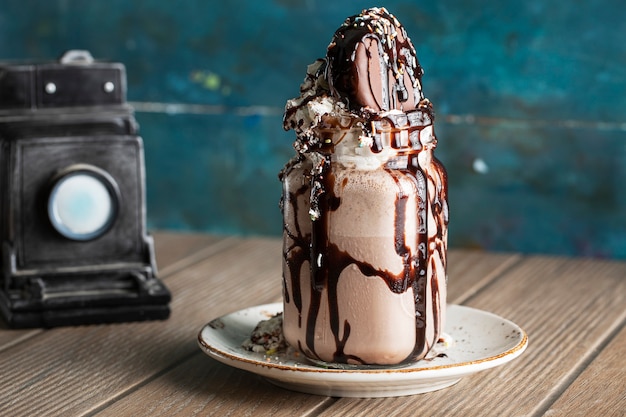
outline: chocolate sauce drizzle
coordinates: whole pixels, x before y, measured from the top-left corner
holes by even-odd
[[[285,224],[285,233],[291,243],[284,252],[284,261],[289,270],[291,294],[300,318],[299,326],[306,325],[306,346],[302,346],[311,356],[316,357],[314,341],[316,324],[320,310],[323,290],[327,291],[331,332],[334,336],[336,349],[333,360],[341,363],[350,362],[363,363],[360,358],[344,353],[344,347],[350,335],[350,322],[339,323],[339,299],[337,295],[337,288],[342,271],[350,265],[356,265],[362,274],[369,277],[376,276],[383,280],[392,292],[400,294],[412,287],[415,298],[416,339],[414,352],[408,357],[407,361],[426,353],[434,342],[426,340],[426,317],[432,313],[435,328],[439,328],[439,279],[446,278],[437,276],[434,261],[428,248],[441,245],[441,236],[444,225],[438,225],[438,234],[428,237],[426,225],[427,210],[433,210],[437,207],[427,203],[436,199],[427,197],[426,179],[418,163],[416,155],[410,155],[410,162],[405,170],[385,169],[398,183],[402,180],[412,181],[419,199],[417,224],[419,225],[417,251],[412,252],[405,240],[406,206],[407,196],[398,193],[395,204],[394,239],[396,253],[403,259],[403,271],[398,274],[379,269],[364,260],[358,259],[337,247],[329,237],[329,218],[342,202],[333,193],[335,179],[332,164],[327,162],[316,180],[324,183],[324,195],[319,197],[320,218],[310,224],[312,233],[302,234],[302,229],[297,223],[293,225]],[[300,272],[305,261],[310,262],[311,294],[308,311],[303,312],[300,284]],[[285,196],[288,204],[294,204],[293,211],[306,209],[297,205],[310,191],[310,187],[303,186]],[[429,280],[433,303],[432,310],[427,311],[426,300],[427,279]],[[435,334],[433,341],[439,339],[439,334]],[[303,314],[305,322],[301,322]],[[428,269],[432,271],[429,277]],[[444,254],[445,250],[438,253]]]
[[[376,112],[398,109],[412,96],[412,108],[423,99],[421,84],[423,70],[418,60],[414,47],[404,29],[395,17],[384,8],[373,8],[364,11],[360,14],[348,18],[334,35],[327,52],[328,65],[326,71],[331,94],[340,99],[346,99],[351,110],[359,110],[364,106]],[[358,63],[369,68],[372,62],[380,63],[378,73],[359,74]],[[363,48],[363,54],[357,54],[358,48]],[[365,80],[368,88],[362,88]]]
[[[405,361],[409,361],[428,352],[440,335],[436,332],[432,341],[426,338],[426,319],[431,313],[435,329],[441,328],[439,284],[441,279],[445,286],[445,277],[438,276],[434,255],[438,255],[445,268],[445,237],[448,220],[446,177],[445,168],[431,155],[429,167],[421,167],[418,158],[420,152],[432,153],[432,147],[422,148],[418,141],[407,145],[408,151],[399,157],[406,157],[408,161],[404,168],[382,168],[397,182],[399,191],[401,182],[410,181],[418,198],[417,220],[418,236],[417,250],[413,252],[405,240],[407,195],[398,192],[395,203],[394,226],[394,245],[396,254],[402,259],[403,269],[399,275],[381,269],[338,248],[329,236],[329,217],[341,206],[341,199],[334,194],[336,180],[334,172],[335,166],[327,155],[321,159],[321,167],[308,171],[311,177],[294,191],[285,186],[284,204],[291,204],[290,209],[296,213],[309,208],[299,206],[301,202],[316,198],[320,216],[304,227],[296,221],[293,225],[284,223],[284,233],[289,244],[284,250],[284,263],[289,270],[291,295],[299,314],[299,326],[305,325],[306,331],[305,346],[299,347],[315,358],[315,327],[321,307],[322,292],[326,289],[329,302],[330,327],[335,340],[336,349],[333,360],[337,362],[364,362],[359,358],[345,353],[344,348],[350,335],[350,322],[339,323],[339,299],[337,295],[337,287],[342,270],[354,264],[364,276],[375,276],[385,281],[390,291],[400,294],[412,287],[415,298],[415,313],[416,338],[414,351]],[[303,311],[300,284],[300,272],[305,261],[310,264],[311,294],[308,311]],[[405,129],[404,125],[395,126],[396,120],[388,119],[386,123],[385,133],[398,137]],[[436,230],[427,230],[428,211],[435,217]],[[432,309],[426,309],[427,287],[431,290]],[[281,175],[283,182],[291,173],[294,163],[286,168]],[[414,126],[413,130],[418,137],[423,126]],[[428,183],[434,184],[435,194],[428,192]],[[393,146],[400,146],[401,140],[390,140]],[[429,117],[421,117],[422,122],[430,123]],[[296,160],[301,164],[306,160],[303,156]],[[311,196],[312,189],[318,189],[318,194]],[[312,184],[322,184],[318,188]],[[296,214],[295,218],[304,218]],[[311,229],[310,233],[302,232]],[[288,293],[286,301],[290,300]]]

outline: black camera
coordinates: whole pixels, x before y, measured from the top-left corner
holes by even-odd
[[[40,327],[160,319],[169,317],[170,292],[157,277],[153,242],[146,230],[145,179],[143,143],[132,109],[126,102],[126,76],[123,64],[94,61],[89,52],[72,50],[64,54],[59,61],[43,63],[0,63],[0,311],[10,327]]]

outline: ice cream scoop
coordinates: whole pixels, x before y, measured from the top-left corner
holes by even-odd
[[[279,174],[284,187],[281,202],[284,222],[283,237],[284,334],[287,342],[315,361],[336,364],[389,366],[414,361],[424,357],[440,337],[445,319],[447,235],[448,213],[446,171],[432,153],[437,143],[433,128],[434,116],[432,104],[422,95],[421,78],[423,72],[410,39],[396,18],[383,8],[372,8],[348,18],[334,34],[326,55],[309,66],[298,97],[288,101],[285,109],[284,128],[296,132],[296,154]]]

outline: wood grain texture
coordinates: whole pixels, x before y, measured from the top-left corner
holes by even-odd
[[[10,329],[3,320],[0,320],[0,354],[4,350],[23,341],[35,336],[43,331],[40,329]]]
[[[497,254],[480,251],[464,251],[450,250],[448,256],[448,303],[460,304],[475,294],[510,267],[521,260],[523,258],[518,254],[511,254],[503,253]]]
[[[345,416],[368,412],[396,416],[426,415],[431,416],[529,416],[542,415],[545,410],[563,391],[589,359],[626,317],[625,305],[626,283],[626,263],[561,258],[531,257],[516,265],[468,301],[467,305],[496,313],[511,320],[525,329],[529,336],[529,347],[522,356],[509,364],[464,378],[456,385],[447,389],[414,397],[373,400],[363,399],[341,399],[319,415],[326,416]]]
[[[0,367],[4,375],[15,375],[0,381],[0,415],[24,416],[41,415],[79,415],[98,408],[198,352],[196,336],[201,326],[213,317],[246,306],[253,302],[268,302],[278,300],[280,296],[279,262],[280,244],[276,241],[250,239],[217,253],[165,279],[173,295],[171,318],[166,321],[61,328],[49,330],[4,351],[0,358]]]
[[[281,300],[281,242],[277,239],[252,238],[248,239],[157,233],[155,237],[160,276],[173,293],[172,316],[165,321],[57,328],[49,330],[14,331],[0,328],[0,415],[23,416],[149,416],[295,415],[318,416],[384,415],[389,416],[533,416],[618,415],[626,407],[624,358],[626,354],[626,263],[592,260],[463,251],[450,251],[449,300],[496,313],[517,323],[529,333],[528,350],[512,363],[463,378],[458,384],[442,391],[407,397],[372,399],[331,398],[297,393],[276,387],[258,376],[222,364],[204,355],[196,345],[197,332],[210,319],[246,307]]]
[[[269,416],[294,416],[307,414],[331,399],[293,392],[276,387],[260,377],[222,364],[208,358],[200,352],[184,363],[131,393],[123,399],[98,412],[96,416],[118,416],[125,415],[138,417],[143,416],[166,417],[179,415],[190,416],[241,416],[246,415]]]
[[[544,416],[557,417],[595,416],[614,417],[626,417],[626,327],[622,327],[621,331],[605,346],[601,346],[602,349],[590,364],[547,411]]]
[[[198,365],[184,371],[176,368],[145,385],[100,412],[104,416],[113,416],[127,413],[134,416],[153,415],[244,415],[278,416],[312,415],[335,402],[336,399],[302,394],[274,387],[268,382],[252,374],[243,371],[231,369],[223,369],[225,366],[207,357],[191,360]],[[459,298],[475,292],[477,287],[494,278],[499,270],[504,269],[520,257],[516,255],[504,254],[496,255],[479,252],[468,252],[452,251],[450,255],[453,266],[450,270],[450,275],[455,283],[452,292],[453,296]],[[225,372],[234,384],[228,387],[241,395],[224,395],[222,376]],[[154,401],[159,405],[148,410],[140,404],[145,404],[146,398],[150,404]],[[179,380],[178,387],[172,387],[170,382],[173,377]],[[196,388],[186,389],[187,386],[196,387],[200,386],[204,387],[200,394]],[[276,289],[280,290],[280,282],[275,281]],[[249,305],[261,304],[257,301]],[[177,390],[178,396],[172,391]],[[257,394],[250,395],[251,391]]]
[[[215,244],[225,239],[224,237],[220,237],[204,234],[190,233],[186,234],[164,231],[155,231],[150,233],[153,235],[157,265],[160,271],[167,269],[173,264],[189,258],[199,251],[205,249],[215,246]]]

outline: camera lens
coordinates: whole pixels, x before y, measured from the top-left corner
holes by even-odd
[[[61,235],[73,240],[88,240],[93,239],[105,233],[114,221],[117,211],[117,197],[114,191],[116,187],[112,179],[96,170],[78,169],[62,175],[55,183],[50,193],[48,201],[48,216],[53,226]]]

